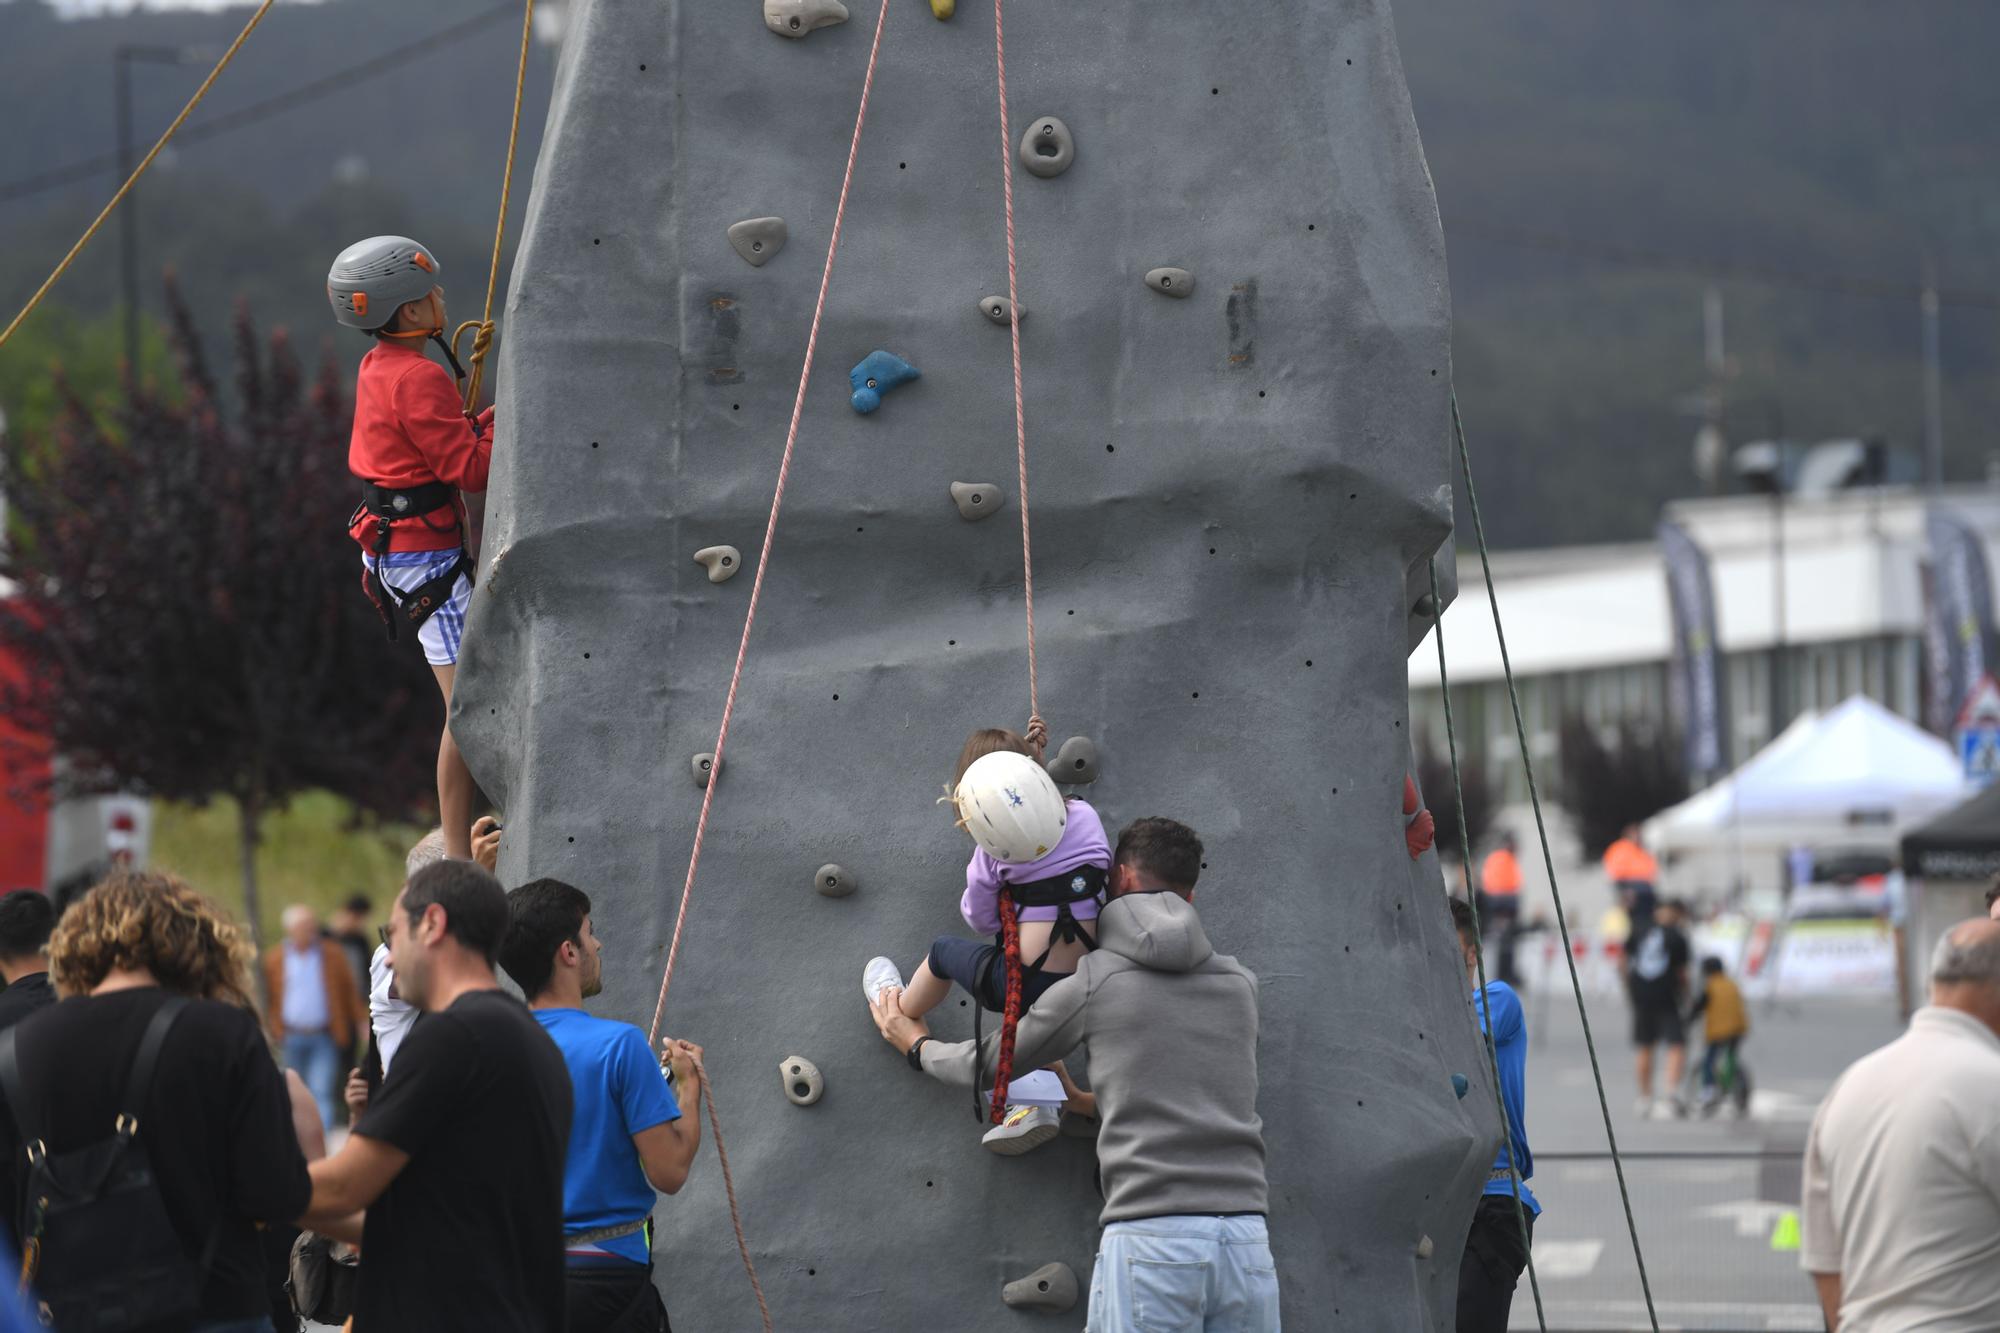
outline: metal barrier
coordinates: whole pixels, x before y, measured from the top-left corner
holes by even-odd
[[[1824,1325],[1809,1278],[1799,1268],[1796,1244],[1801,1161],[1798,1151],[1641,1151],[1620,1153],[1662,1330],[1823,1333]],[[1621,1333],[1650,1327],[1619,1205],[1610,1155],[1602,1152],[1536,1152],[1532,1187],[1544,1210],[1536,1225],[1533,1248],[1547,1321],[1551,1333]],[[1512,1310],[1510,1330],[1536,1329],[1534,1302],[1524,1273]]]

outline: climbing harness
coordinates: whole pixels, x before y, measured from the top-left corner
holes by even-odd
[[[369,547],[372,563],[364,559],[362,587],[383,621],[389,642],[397,642],[399,635],[398,619],[407,622],[412,632],[419,631],[432,615],[448,602],[460,576],[475,581],[477,569],[463,543],[467,527],[456,488],[436,481],[400,490],[363,482],[363,500],[348,521],[350,529],[367,515],[375,519],[374,537]],[[406,593],[392,586],[382,574],[383,562],[389,553],[395,521],[415,517],[434,533],[456,532],[461,542],[456,559],[447,571]],[[442,526],[432,521],[432,515],[449,509],[451,523]]]
[[[975,1081],[973,1097],[974,1118],[997,1124],[1004,1118],[1008,1085],[1011,1081],[1015,1034],[1024,1004],[1025,985],[1030,978],[1039,976],[1059,943],[1080,943],[1088,953],[1099,948],[1095,938],[1073,915],[1075,904],[1100,899],[1106,888],[1106,871],[1092,864],[1066,874],[1018,885],[1003,885],[998,902],[1002,922],[1001,953],[989,962],[984,976],[980,977],[981,1002],[974,1007],[975,1049],[983,1043],[984,998],[991,988],[993,967],[1003,967],[1003,1025],[991,1101],[981,1095]],[[1021,962],[1019,908],[1052,907],[1058,909],[1047,948],[1030,964]]]
[[[1658,1321],[1604,1085],[1602,1073],[1583,996],[1547,832],[1518,693],[1503,629],[1464,428],[1455,394],[1451,398],[1452,425],[1499,650],[1524,772],[1555,908],[1556,919],[1586,1045],[1620,1197],[1651,1328],[1659,1333]],[[1450,716],[1447,712],[1447,733],[1450,738]]]
[[[0,349],[4,347],[86,248],[200,103],[277,1],[263,0],[260,5],[179,114],[51,274],[0,334]]]
[[[1472,937],[1483,1017],[1482,1035],[1492,1080],[1493,1093],[1507,1149],[1508,1165],[1505,1171],[1489,1170],[1488,1183],[1503,1177],[1509,1181],[1523,1244],[1539,1330],[1547,1333],[1546,1316],[1532,1253],[1532,1235],[1521,1194],[1522,1182],[1514,1148],[1514,1128],[1504,1102],[1490,1014],[1478,891],[1473,869],[1444,648],[1442,623],[1443,605],[1434,558],[1429,561],[1430,599],[1439,660],[1440,684],[1460,846],[1465,857],[1467,872],[1467,899],[1472,915]]]
[[[460,381],[463,392],[463,407],[468,416],[475,413],[483,385],[484,369],[495,332],[493,310],[503,252],[525,90],[525,79],[531,50],[535,0],[526,0],[513,106],[501,197],[482,316],[479,321],[467,321],[459,326],[448,343],[438,338]],[[471,364],[470,376],[460,368],[456,353],[459,342],[468,329],[476,331],[469,357]]]

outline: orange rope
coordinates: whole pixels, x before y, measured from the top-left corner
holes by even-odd
[[[1017,473],[1019,493],[1024,575],[1025,610],[1031,713],[1025,735],[1041,757],[1047,730],[1039,711],[1038,679],[1030,525],[1029,486],[1020,329],[1021,308],[1019,292],[1014,207],[1014,151],[1009,117],[1004,36],[1003,0],[995,0],[996,66],[1003,175],[1014,402],[1017,442]]]
[[[464,411],[469,415],[476,411],[483,384],[484,368],[495,332],[493,310],[503,252],[525,90],[525,80],[531,53],[535,0],[527,0],[526,4],[499,214],[496,226],[483,314],[480,321],[461,324],[452,336],[453,351],[468,328],[476,331],[470,358],[471,369],[464,387]]]

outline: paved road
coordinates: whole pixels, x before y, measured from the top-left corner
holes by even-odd
[[[1626,1010],[1619,999],[1591,1000],[1589,1010],[1654,1302],[1662,1329],[1819,1330],[1822,1325],[1795,1253],[1773,1253],[1770,1236],[1781,1214],[1797,1206],[1799,1153],[1814,1110],[1835,1077],[1854,1059],[1892,1039],[1901,1028],[1888,1000],[1820,1000],[1753,1009],[1754,1033],[1744,1053],[1759,1090],[1747,1121],[1642,1119],[1638,1116]],[[1645,1329],[1649,1324],[1574,1000],[1566,996],[1531,997],[1528,1121],[1538,1166],[1534,1187],[1545,1208],[1533,1244],[1549,1329],[1567,1331]],[[1536,1329],[1535,1303],[1525,1282],[1514,1306],[1513,1329]]]

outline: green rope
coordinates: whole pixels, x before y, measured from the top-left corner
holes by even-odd
[[[1473,921],[1472,936],[1483,1015],[1482,1034],[1492,1076],[1493,1095],[1505,1136],[1513,1200],[1527,1258],[1528,1271],[1541,1333],[1547,1333],[1546,1317],[1532,1254],[1532,1235],[1521,1195],[1522,1179],[1514,1148],[1513,1128],[1502,1095],[1496,1048],[1491,1029],[1491,1009],[1476,886],[1473,877],[1471,848],[1467,824],[1443,642],[1442,603],[1435,561],[1428,562],[1445,723],[1461,851],[1465,859],[1468,903]]]
[[[1532,764],[1520,702],[1504,634],[1460,410],[1454,393],[1451,400],[1452,422],[1489,601],[1525,775],[1567,965],[1580,1018],[1627,1227],[1653,1333],[1660,1333],[1652,1296],[1589,1019],[1584,1002]]]

